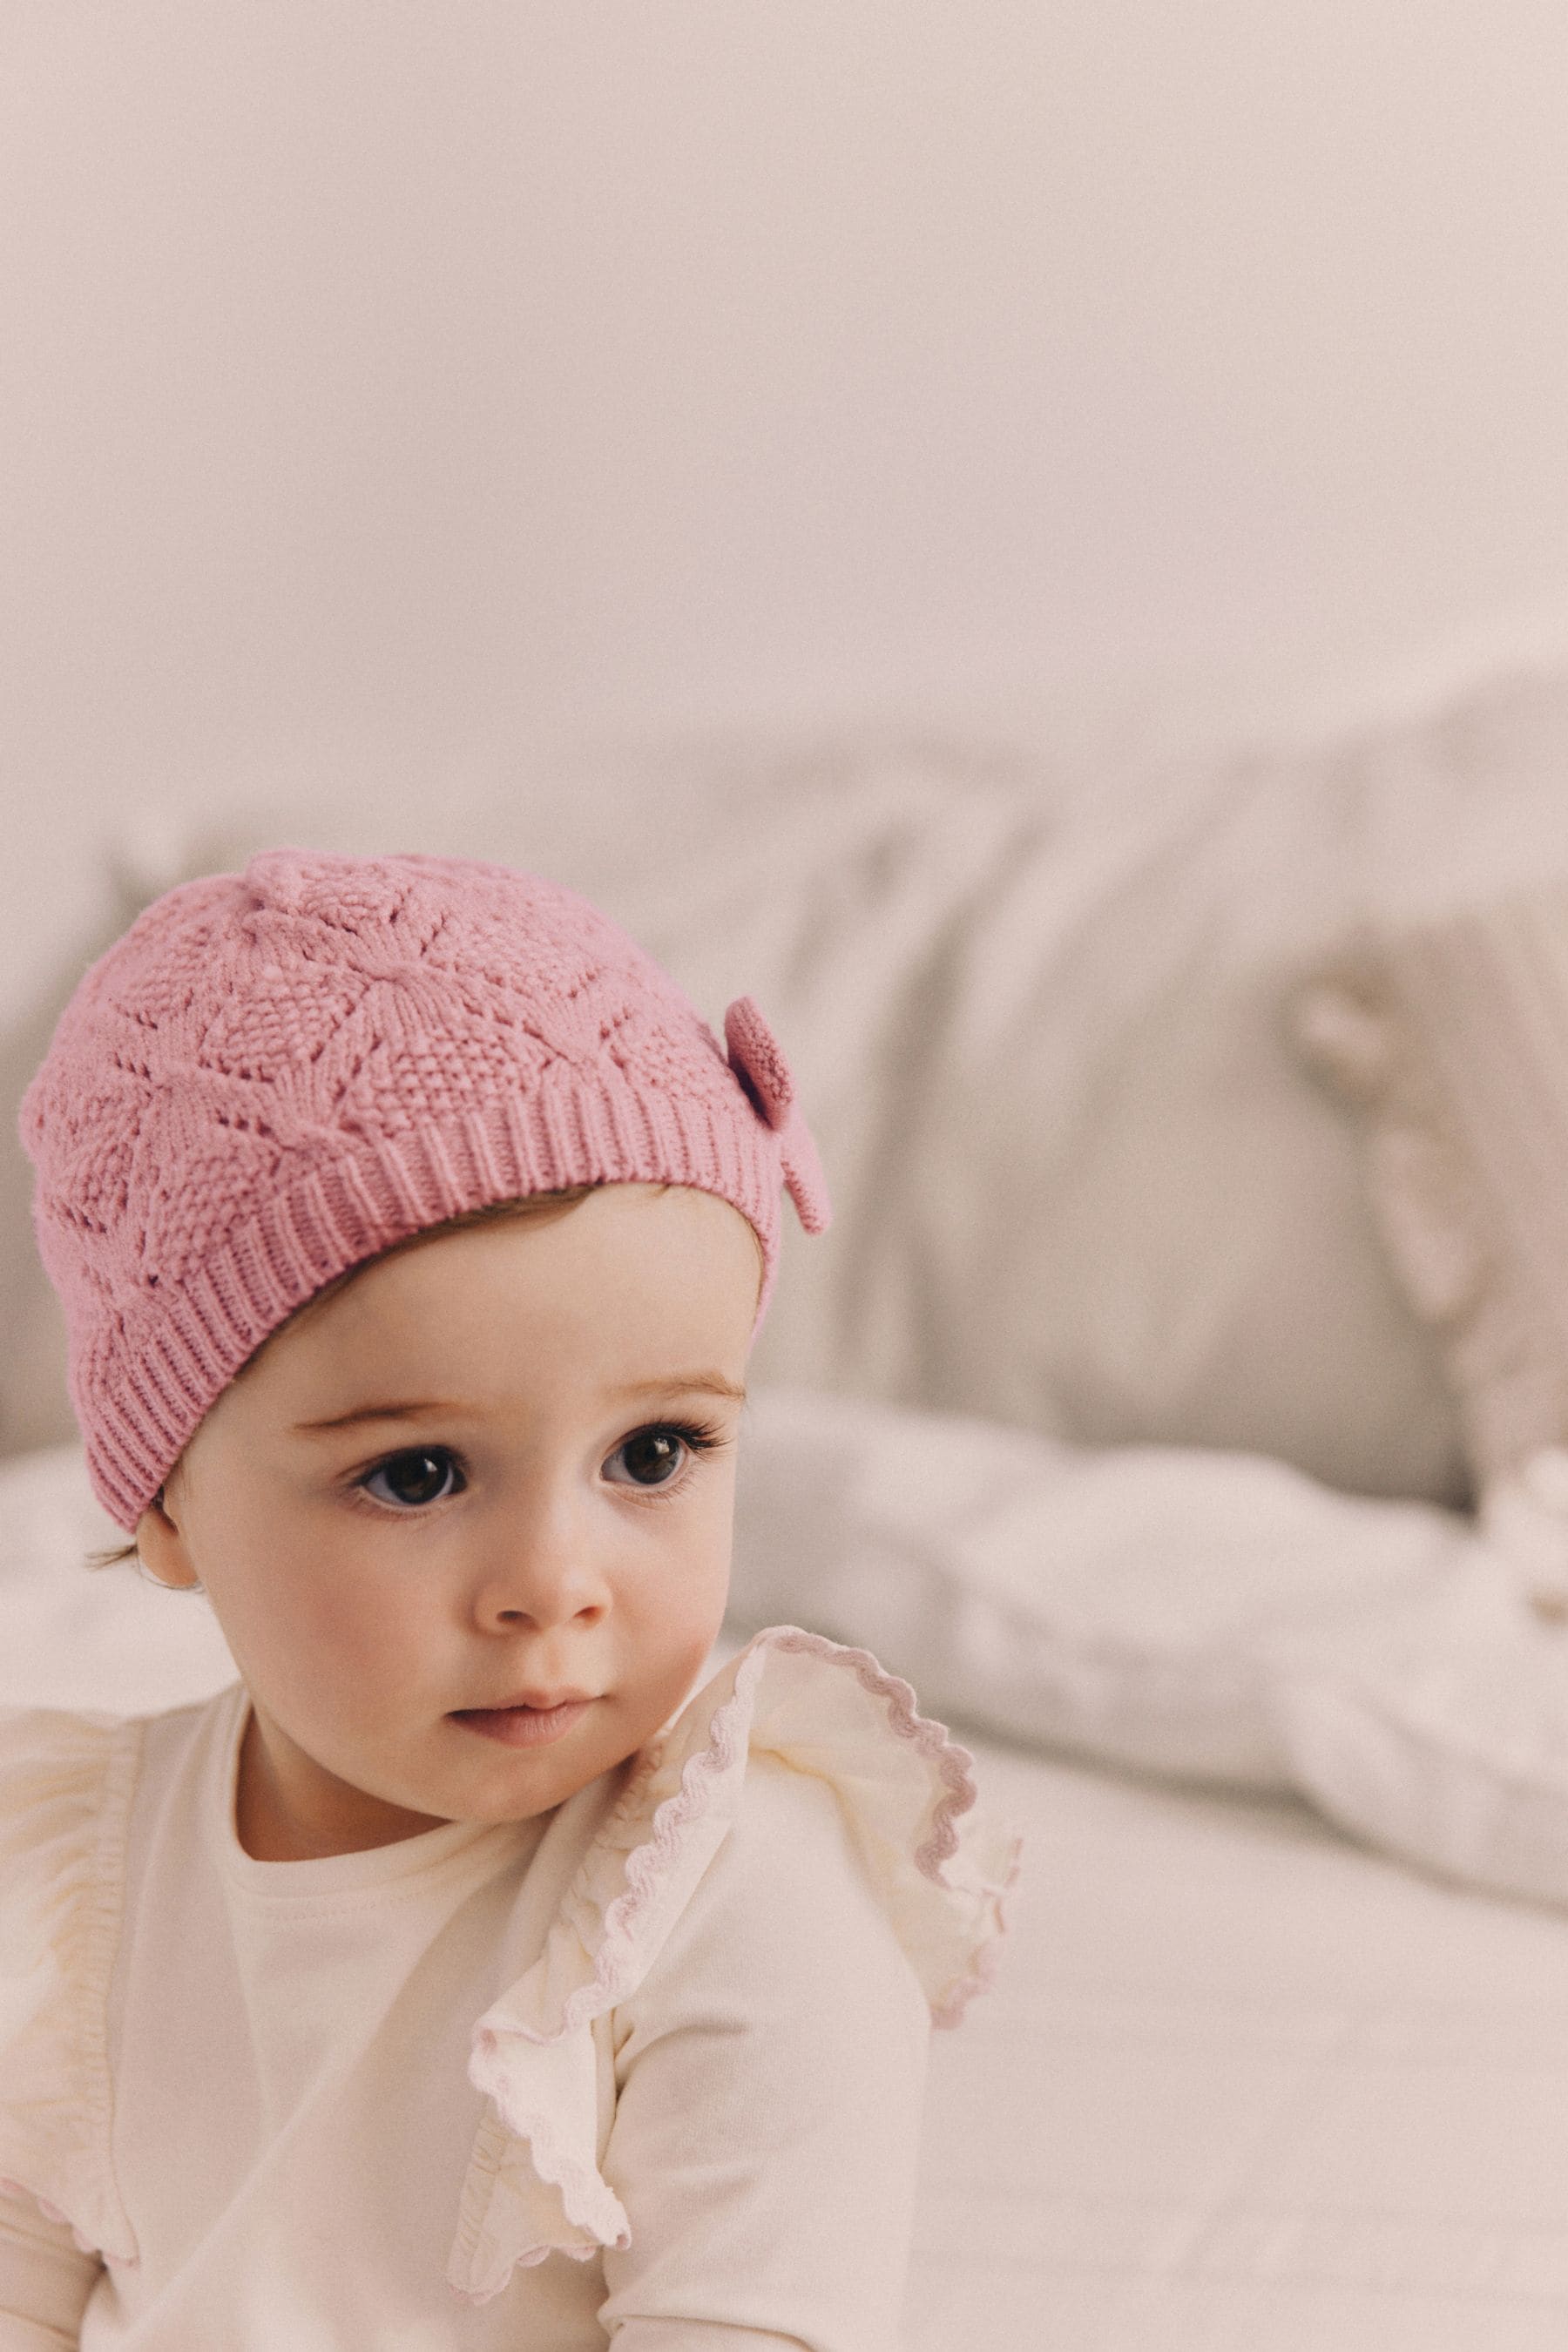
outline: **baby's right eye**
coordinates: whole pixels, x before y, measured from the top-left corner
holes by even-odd
[[[377,1465],[355,1484],[375,1501],[405,1512],[447,1498],[448,1494],[461,1491],[460,1484],[449,1486],[445,1483],[449,1475],[461,1481],[457,1458],[447,1448],[438,1446],[405,1448]],[[385,1480],[391,1492],[379,1492],[376,1482]]]

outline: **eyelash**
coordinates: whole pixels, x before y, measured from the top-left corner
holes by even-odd
[[[412,1520],[429,1516],[467,1489],[467,1465],[462,1454],[452,1446],[435,1444],[399,1448],[383,1456],[356,1476],[348,1489],[348,1499],[353,1507],[369,1510],[384,1519],[395,1517]],[[464,1485],[426,1505],[395,1506],[379,1501],[367,1492],[369,1479],[400,1459],[422,1455],[440,1456],[456,1466]],[[694,1422],[663,1421],[640,1425],[628,1433],[605,1459],[609,1460],[639,1437],[656,1434],[676,1437],[685,1445],[689,1458],[668,1480],[647,1486],[622,1481],[641,1502],[655,1504],[670,1499],[688,1484],[691,1462],[722,1446],[727,1441],[723,1431],[714,1424]]]

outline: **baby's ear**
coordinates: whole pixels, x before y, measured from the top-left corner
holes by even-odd
[[[135,1542],[142,1567],[154,1580],[169,1589],[195,1590],[200,1585],[181,1529],[166,1506],[166,1487],[162,1487],[140,1517],[135,1531]]]

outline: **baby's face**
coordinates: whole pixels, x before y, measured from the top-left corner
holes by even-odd
[[[613,1185],[551,1221],[503,1223],[446,1235],[378,1264],[272,1341],[210,1411],[140,1534],[144,1558],[164,1580],[203,1583],[245,1678],[254,1709],[241,1759],[237,1828],[246,1849],[261,1859],[301,1858],[386,1843],[450,1820],[506,1822],[549,1810],[639,1748],[687,1697],[721,1626],[729,1579],[737,1428],[760,1272],[752,1229],[730,1204],[693,1190]],[[587,1699],[557,1720],[477,1714],[569,1691]]]

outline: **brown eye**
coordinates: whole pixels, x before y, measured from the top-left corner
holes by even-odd
[[[402,1451],[376,1467],[359,1483],[377,1500],[408,1510],[445,1498],[449,1492],[458,1490],[446,1483],[457,1474],[455,1459],[446,1448],[412,1448]],[[386,1491],[379,1491],[376,1482],[385,1480]]]
[[[678,1432],[669,1428],[650,1428],[634,1433],[611,1455],[605,1466],[608,1474],[617,1463],[623,1465],[626,1477],[645,1488],[667,1484],[679,1470],[689,1451],[685,1441]]]

